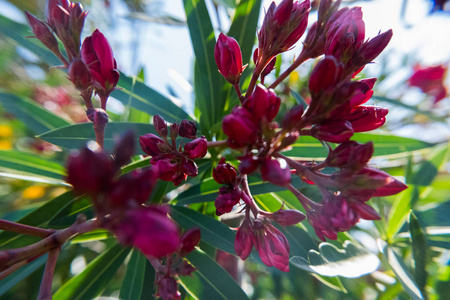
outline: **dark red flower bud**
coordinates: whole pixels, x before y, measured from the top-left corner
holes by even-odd
[[[272,220],[283,226],[287,226],[294,225],[298,223],[303,221],[306,217],[304,214],[297,210],[285,210],[281,209],[275,212],[270,216]]]
[[[244,221],[238,229],[238,230],[235,237],[234,247],[236,255],[240,257],[242,260],[246,260],[250,254],[253,248],[252,238],[251,237],[253,234],[249,220],[245,219]]]
[[[241,197],[241,191],[239,188],[232,186],[224,186],[219,189],[219,194],[215,200],[216,214],[218,216],[222,215],[222,214],[231,212],[234,206],[235,205],[240,201]]]
[[[112,205],[116,207],[133,207],[145,203],[149,198],[158,177],[158,173],[155,167],[151,167],[153,168],[137,169],[120,177],[120,178],[113,186],[109,194],[109,200]]]
[[[303,115],[304,111],[304,109],[302,105],[296,105],[287,112],[282,121],[282,128],[286,130],[287,131],[289,131],[295,128],[296,126],[300,121]]]
[[[131,156],[133,156],[135,152],[135,136],[132,130],[129,130],[123,134],[116,143],[114,150],[115,162],[116,166],[119,167],[124,165],[130,162]]]
[[[242,64],[242,54],[238,42],[234,38],[226,36],[225,34],[221,33],[217,41],[215,48],[214,54],[216,63],[218,67],[219,71],[224,77],[227,81],[234,85],[239,84],[240,77],[245,68]]]
[[[223,156],[216,168],[213,169],[213,177],[216,182],[220,184],[234,184],[236,179],[237,174],[236,170],[233,166],[228,163],[225,163],[225,159]]]
[[[253,234],[251,238],[256,250],[257,250],[263,263],[269,266],[273,266],[284,272],[289,272],[289,256],[290,248],[288,240],[282,232],[269,223],[264,223],[256,218],[252,227]]]
[[[97,83],[96,90],[99,95],[107,98],[114,89],[118,82],[120,76],[117,67],[110,44],[103,34],[97,29],[93,34],[84,40],[81,50],[81,54],[82,58],[89,67],[91,72],[92,80]]]
[[[53,52],[56,54],[60,54],[58,43],[55,37],[46,24],[35,17],[35,16],[28,12],[25,12],[26,17],[29,24],[32,29],[34,35],[48,48]]]
[[[179,248],[179,252],[181,256],[185,256],[192,251],[193,251],[200,241],[201,237],[201,232],[199,228],[190,228],[181,236]]]
[[[368,78],[370,79],[365,79],[358,82],[358,86],[351,99],[349,103],[351,107],[355,107],[361,105],[365,103],[371,98],[373,94],[373,90],[372,89],[377,79],[375,78]]]
[[[330,120],[328,121],[324,121],[320,124],[315,126],[311,129],[311,135],[319,140],[323,140],[328,142],[337,143],[341,143],[345,142],[349,140],[353,134],[352,126],[350,122],[341,120]]]
[[[178,137],[179,128],[179,125],[176,123],[172,123],[170,126],[170,137],[173,141],[174,140]]]
[[[166,121],[159,115],[155,115],[153,118],[153,123],[154,127],[158,134],[162,137],[166,137],[168,133],[168,130]]]
[[[358,63],[361,65],[364,65],[373,61],[385,48],[389,42],[392,37],[393,33],[392,29],[389,30],[381,34],[380,34],[364,43],[361,47],[359,51],[359,59]]]
[[[110,188],[112,180],[116,172],[116,170],[107,154],[103,152],[94,152],[87,148],[83,148],[81,151],[72,153],[69,158],[67,166],[67,180],[73,187],[77,193],[85,193],[91,195],[95,195],[102,192],[106,192]]]
[[[277,159],[273,159],[268,156],[264,161],[261,166],[261,175],[263,180],[268,181],[274,184],[283,186],[289,184],[291,180],[291,175],[289,167],[282,168],[279,161]]]
[[[164,140],[163,140],[159,137],[153,134],[148,133],[144,135],[139,137],[139,142],[142,150],[147,154],[153,156],[157,156],[163,153],[162,149],[165,144]]]
[[[350,204],[353,210],[357,212],[359,214],[362,219],[369,220],[380,220],[381,218],[375,209],[368,205],[362,202],[356,201]]]
[[[155,165],[159,172],[159,179],[166,181],[172,181],[176,186],[175,182],[180,183],[186,178],[181,165],[181,161],[171,154],[164,154],[159,156],[152,158],[151,163]]]
[[[194,177],[196,177],[198,174],[198,168],[195,162],[190,159],[183,159],[182,162],[181,166],[184,173],[189,176]]]
[[[333,56],[325,56],[314,68],[311,74],[309,81],[309,88],[310,92],[314,95],[321,93],[324,91],[334,87],[339,80],[342,74],[342,67],[336,60]]]
[[[203,136],[201,137],[196,139],[188,143],[184,146],[184,153],[188,158],[192,159],[196,159],[204,157],[207,153],[207,142],[206,138]]]
[[[345,118],[351,123],[354,132],[361,132],[370,131],[378,128],[384,124],[386,120],[385,116],[388,114],[388,109],[380,107],[372,106],[359,106],[354,109],[350,115]]]
[[[354,141],[350,141],[343,143],[329,153],[326,162],[330,167],[350,168],[354,170],[360,169],[365,166],[372,156],[374,151],[373,143],[369,142],[365,144],[360,144]]]
[[[294,4],[292,0],[283,0],[280,4],[276,5],[273,1],[266,13],[261,29],[258,34],[259,46],[260,56],[270,59],[280,53],[289,50],[300,38],[306,29],[307,25],[308,14],[310,9],[310,2],[307,0],[301,3],[295,2]]]
[[[176,273],[180,276],[188,276],[192,274],[192,272],[196,271],[197,269],[190,264],[187,260],[183,260],[176,268]]]
[[[259,121],[264,115],[268,122],[272,121],[278,112],[281,103],[280,98],[276,96],[275,92],[271,89],[269,90],[261,84],[258,84],[255,89],[251,96],[244,102],[243,106],[252,114],[253,118]]]
[[[285,136],[282,140],[280,144],[277,148],[277,152],[278,151],[282,150],[293,144],[297,141],[300,136],[299,132],[295,131],[293,132],[291,132]]]
[[[76,88],[80,90],[84,90],[88,88],[92,85],[91,74],[89,68],[85,63],[85,62],[80,59],[74,59],[70,64],[69,66],[68,73],[69,78],[75,86]]]
[[[234,107],[230,115],[224,116],[222,126],[224,132],[229,138],[229,139],[233,140],[236,146],[242,146],[255,143],[257,138],[258,127],[256,126],[256,122],[253,117],[251,113],[246,109],[241,107]]]
[[[258,167],[261,163],[262,162],[258,159],[259,158],[251,153],[239,158],[240,162],[238,169],[239,168],[240,173],[245,174],[250,174],[254,172]]]
[[[177,249],[180,241],[178,229],[174,222],[169,218],[167,214],[155,207],[139,207],[139,208],[127,210],[122,220],[112,226],[112,230],[122,244],[128,245],[130,244],[142,251],[145,255],[160,258],[175,252]]]
[[[182,137],[192,139],[196,139],[197,129],[195,122],[194,121],[182,120],[179,126],[179,130],[178,134]]]

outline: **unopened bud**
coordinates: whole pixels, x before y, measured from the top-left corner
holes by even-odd
[[[159,115],[155,115],[153,118],[153,123],[154,127],[158,134],[162,137],[166,137],[168,133],[168,130],[166,121]]]
[[[291,180],[291,175],[289,167],[282,168],[279,161],[277,159],[273,159],[268,156],[264,161],[261,166],[261,175],[263,180],[268,181],[274,184],[283,186],[289,184]]]
[[[201,232],[199,228],[192,228],[188,230],[181,236],[180,243],[180,249],[179,251],[181,256],[185,256],[189,253],[194,250],[195,246],[197,246],[200,241],[201,237]]]
[[[289,131],[295,128],[296,126],[300,121],[303,115],[304,109],[302,105],[297,105],[292,108],[287,112],[282,121],[282,128],[287,131]]]
[[[236,170],[233,166],[228,163],[225,163],[225,159],[223,156],[216,168],[213,169],[213,177],[216,182],[220,184],[234,184],[237,174]]]
[[[214,55],[216,63],[220,72],[228,82],[234,85],[239,84],[240,77],[245,68],[242,64],[242,54],[238,42],[234,38],[226,36],[225,34],[221,33],[217,41],[215,48]]]
[[[341,120],[328,120],[330,121],[325,121],[318,125],[314,126],[311,130],[311,135],[319,140],[323,140],[328,142],[337,143],[341,143],[345,142],[349,140],[353,134],[352,126],[350,122]]]
[[[157,156],[163,153],[160,146],[165,145],[165,144],[164,140],[153,134],[149,133],[139,137],[140,146],[145,153],[152,156]]]
[[[35,17],[35,16],[28,12],[25,12],[26,17],[29,24],[35,36],[48,48],[53,52],[56,54],[60,54],[58,43],[55,37],[46,24]]]
[[[192,139],[196,139],[197,129],[195,122],[193,121],[186,120],[182,120],[179,126],[179,135],[182,137]]]
[[[92,85],[91,74],[89,69],[85,62],[80,59],[74,59],[70,64],[69,66],[68,73],[69,78],[75,86],[76,88],[80,90],[84,90],[88,88]]]
[[[274,221],[283,226],[289,226],[294,225],[303,221],[306,217],[304,214],[299,211],[295,210],[284,210],[280,209],[272,214],[271,217]]]
[[[207,153],[207,142],[206,138],[203,136],[201,137],[196,139],[188,143],[184,146],[184,153],[188,158],[192,159],[196,159],[204,157]]]
[[[134,155],[135,151],[135,136],[132,130],[129,130],[123,134],[117,142],[114,149],[116,166],[120,167],[121,166],[126,164],[130,162],[131,156]]]

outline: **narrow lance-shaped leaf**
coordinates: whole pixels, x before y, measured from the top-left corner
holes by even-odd
[[[185,229],[196,227],[200,228],[201,232],[201,239],[207,243],[226,252],[234,254],[234,243],[235,233],[226,225],[210,217],[185,207],[179,206],[172,206],[170,214],[173,219],[182,227]]]
[[[383,249],[383,253],[396,276],[402,285],[404,289],[409,295],[413,300],[423,300],[424,298],[412,276],[402,260],[395,252],[394,248],[390,245],[386,245]]]
[[[139,250],[135,249],[132,252],[131,257],[128,263],[127,270],[125,274],[124,280],[121,287],[119,299],[139,299],[143,288],[144,284],[153,284],[148,282],[144,282],[146,263],[147,259]]]
[[[130,250],[129,248],[123,248],[121,245],[117,244],[104,252],[91,262],[88,265],[83,272],[69,280],[61,287],[58,290],[53,296],[53,300],[59,300],[68,299],[72,300],[91,299],[95,298],[105,287],[123,262]]]
[[[414,278],[417,283],[419,288],[424,295],[425,293],[425,288],[428,276],[427,270],[426,269],[428,257],[428,247],[426,239],[425,234],[422,229],[418,220],[412,211],[411,212],[409,218],[409,228],[411,235],[412,247],[412,251],[414,263]]]
[[[197,109],[201,112],[200,122],[202,133],[209,138],[211,134],[209,132],[213,125],[217,123],[223,115],[225,103],[225,90],[223,89],[225,81],[220,74],[217,69],[214,57],[214,49],[216,41],[214,32],[205,2],[204,0],[184,0],[184,7],[185,11],[192,44],[196,58],[194,70],[195,75],[194,82]]]
[[[189,276],[181,276],[180,279],[182,285],[190,295],[197,299],[234,299],[232,300],[244,299],[248,300],[249,298],[242,289],[230,275],[209,256],[201,250],[196,249],[187,256],[187,258],[193,266],[197,268],[197,270]]]
[[[0,104],[6,111],[25,124],[27,128],[36,134],[38,134],[57,128],[69,125],[72,123],[60,117],[45,109],[45,108],[31,100],[14,95],[0,92]]]

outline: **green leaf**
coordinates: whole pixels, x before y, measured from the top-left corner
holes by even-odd
[[[214,57],[214,50],[216,42],[214,32],[205,2],[204,0],[183,0],[190,36],[196,58],[194,70],[195,76],[194,83],[196,107],[201,113],[200,121],[202,133],[209,137],[210,133],[207,131],[223,117],[225,103],[225,92],[223,88],[225,81],[217,70],[217,66]]]
[[[411,181],[411,183],[416,185],[425,186],[431,185],[433,181],[436,177],[438,175],[438,171],[442,169],[445,165],[445,163],[449,160],[450,152],[450,145],[446,144],[436,146],[430,154],[426,156],[426,160],[420,164],[414,169]]]
[[[81,299],[93,299],[104,289],[131,250],[128,248],[124,248],[120,245],[116,244],[104,252],[87,265],[86,269],[83,272],[67,281],[63,286],[59,288],[53,296],[53,300],[59,300],[68,299],[72,300]]]
[[[38,134],[57,128],[69,125],[72,123],[48,111],[38,104],[31,100],[14,95],[0,92],[0,105],[9,113],[10,113],[19,120],[26,124],[27,128],[36,134]]]
[[[340,291],[344,293],[348,293],[341,280],[340,277],[336,276],[337,277],[331,277],[323,276],[318,274],[312,273],[311,275],[325,285],[335,290]]]
[[[397,278],[400,282],[405,290],[413,300],[419,300],[417,299],[423,300],[424,298],[419,289],[417,285],[414,281],[413,278],[402,260],[395,252],[394,248],[388,245],[386,245],[383,250],[383,253],[395,274]]]
[[[410,156],[410,152],[432,147],[434,145],[414,139],[379,133],[375,134],[361,133],[357,133],[353,135],[352,140],[362,143],[366,143],[370,141],[374,142],[374,153],[373,157],[394,158],[402,158]],[[283,153],[285,155],[295,159],[326,159],[329,150],[321,144],[319,140],[309,136],[302,136],[292,145],[292,149]]]
[[[98,229],[91,231],[75,237],[69,242],[72,244],[84,243],[88,242],[97,241],[108,239],[114,239],[114,237],[112,233],[107,230],[103,229]]]
[[[35,155],[27,153],[20,152],[15,150],[12,151],[8,150],[0,150],[0,168],[5,169],[11,171],[16,174],[32,175],[32,176],[49,178],[58,180],[52,182],[60,184],[66,184],[62,181],[65,174],[65,168],[58,163],[45,159],[40,158]]]
[[[425,287],[427,282],[428,274],[426,269],[428,258],[428,247],[425,235],[422,229],[418,220],[412,211],[411,212],[409,218],[409,228],[411,235],[412,246],[412,250],[414,265],[414,278],[417,283],[419,288],[424,295],[425,293]]]
[[[187,190],[179,194],[176,200],[176,204],[181,205],[205,202],[214,201],[218,195],[219,189],[221,186],[214,181],[212,177],[206,179],[199,184],[194,186]],[[260,177],[255,175],[256,176],[249,176],[249,185],[253,195],[257,195],[286,190],[286,188],[281,186],[274,185],[268,182],[264,182]],[[297,177],[292,177],[292,184],[297,188],[307,187],[307,184],[301,181],[301,179]]]
[[[171,100],[144,84],[142,80],[136,77],[128,77],[124,74],[120,72],[120,79],[118,83],[119,88],[112,93],[111,96],[119,100],[126,106],[135,108],[152,116],[158,114],[162,116],[167,121],[171,123],[178,122],[183,119],[192,119],[184,110],[171,101]]]
[[[297,105],[302,105],[305,110],[308,106],[308,104],[304,99],[299,93],[292,89],[291,88],[291,93],[296,101]]]
[[[34,260],[28,264],[22,267],[1,281],[0,288],[0,297],[16,285],[34,272],[39,268],[45,264],[48,256],[48,254],[46,254]]]
[[[62,64],[58,58],[49,50],[43,46],[41,42],[35,38],[26,38],[33,35],[30,27],[26,25],[15,22],[4,16],[0,15],[0,32],[10,38],[16,41],[20,45],[29,50],[36,55],[51,65],[55,66]]]
[[[348,278],[354,278],[374,272],[379,266],[380,262],[377,256],[369,252],[365,249],[359,246],[355,245],[350,241],[346,241],[342,250],[329,243],[321,243],[319,247],[319,251],[311,250],[308,255],[308,260],[302,257],[296,256],[292,257],[290,261],[293,265],[307,271],[325,276],[342,276]]]
[[[121,288],[119,299],[139,299],[143,289],[147,258],[138,250],[134,249],[132,252],[127,268]],[[145,284],[152,284],[149,282],[145,282]]]
[[[399,100],[392,99],[381,96],[379,96],[375,95],[370,98],[375,101],[380,101],[394,105],[399,107],[404,108],[413,112],[416,114],[424,115],[431,119],[432,120],[444,123],[446,124],[446,119],[443,117],[439,117],[435,115],[431,112],[430,111],[426,111],[417,107],[408,105],[404,103]]]
[[[198,212],[182,206],[171,206],[171,210],[170,215],[179,225],[185,229],[188,229],[194,227],[198,227],[201,231],[201,240],[213,246],[229,253],[234,254],[234,243],[235,233],[226,225],[210,217]]]
[[[81,123],[60,128],[47,132],[39,136],[41,139],[66,149],[78,149],[85,145],[90,141],[95,141],[95,134],[91,123]],[[148,133],[152,133],[157,134],[152,124],[139,123],[112,122],[107,125],[105,132],[105,136],[104,147],[106,150],[111,152],[114,148],[115,139],[128,130],[132,130],[135,134],[135,145],[137,154],[144,154],[139,146],[138,137],[141,135]]]
[[[186,257],[189,261],[197,270],[189,276],[180,276],[181,283],[188,293],[196,299],[231,299],[235,300],[242,299],[249,299],[248,297],[242,289],[230,275],[209,256],[199,249],[195,249]]]
[[[242,54],[243,64],[249,63],[252,57],[252,50],[255,43],[257,27],[261,6],[261,0],[242,0],[237,7],[229,30],[227,35],[232,37],[236,39],[239,44]]]
[[[400,230],[407,218],[409,212],[411,208],[411,203],[416,202],[419,197],[419,192],[418,187],[414,186],[404,191],[395,197],[395,199],[388,216],[387,220],[389,220],[388,229],[386,234],[388,239],[390,239],[394,237],[396,233]]]

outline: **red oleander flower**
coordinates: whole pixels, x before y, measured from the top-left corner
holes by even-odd
[[[242,54],[238,42],[234,38],[226,36],[225,34],[221,33],[217,41],[215,48],[214,55],[216,63],[220,72],[228,82],[234,85],[239,84],[240,77],[246,66],[243,66],[242,59]]]
[[[107,98],[114,89],[118,82],[120,76],[117,67],[110,44],[102,33],[97,28],[93,34],[84,40],[81,50],[81,57],[88,66],[90,70],[95,89],[100,96]],[[105,108],[102,102],[102,108],[105,109]]]
[[[443,65],[434,66],[430,67],[422,67],[418,65],[414,67],[414,72],[409,79],[409,85],[420,88],[424,93],[434,98],[434,104],[440,101],[446,97],[447,93],[446,87],[444,85],[444,81],[447,68]]]
[[[197,129],[196,125],[194,121],[184,120],[182,120],[179,126],[178,134],[182,137],[188,138],[191,139],[195,139],[197,134]]]

